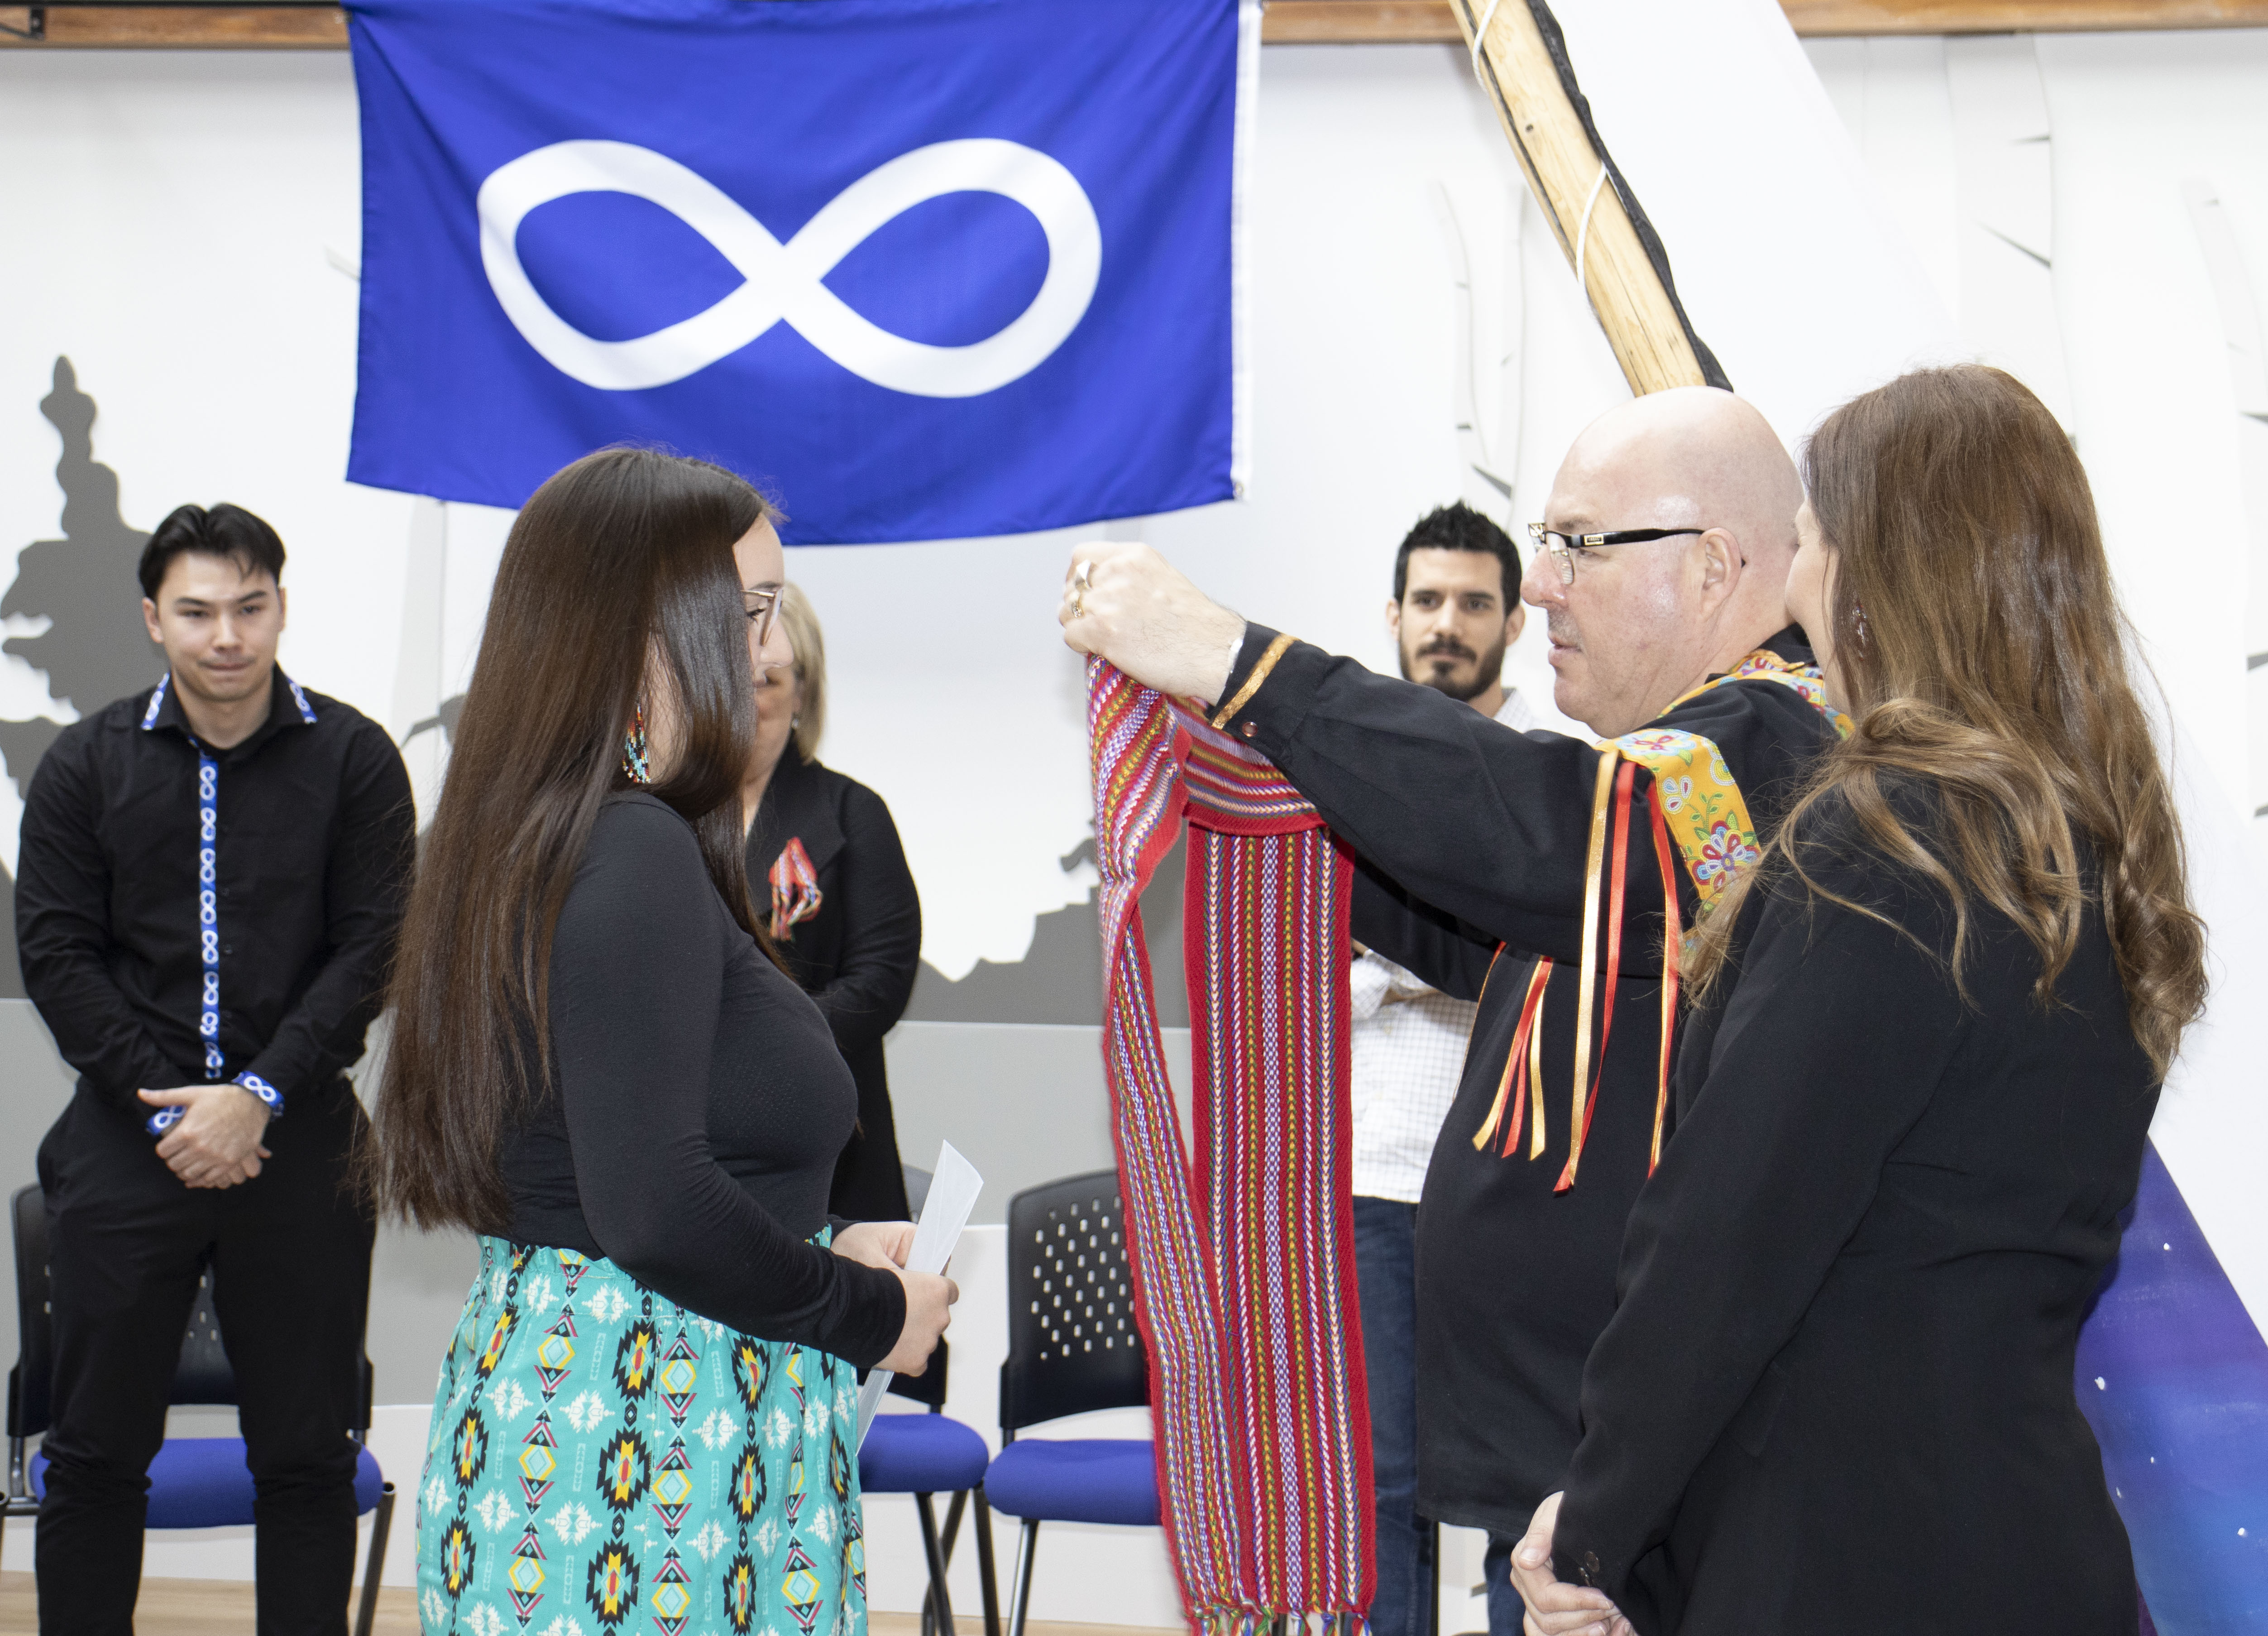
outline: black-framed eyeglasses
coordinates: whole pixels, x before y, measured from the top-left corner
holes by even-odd
[[[1684,535],[1698,535],[1707,531],[1702,527],[1637,529],[1585,534],[1571,534],[1548,529],[1541,522],[1528,525],[1530,540],[1550,555],[1563,586],[1572,586],[1575,580],[1575,552]]]
[[[780,588],[748,588],[744,591],[747,616],[755,629],[755,642],[759,652],[768,642],[781,598]]]

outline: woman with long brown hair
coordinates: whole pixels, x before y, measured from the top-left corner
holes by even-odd
[[[1697,998],[1678,1057],[1676,1131],[1629,1221],[1618,1312],[1590,1354],[1581,1397],[1585,1431],[1564,1493],[1546,1500],[1514,1559],[1533,1632],[1636,1629],[1648,1636],[1900,1636],[1974,1631],[2132,1636],[2139,1608],[2127,1542],[2073,1385],[2076,1338],[2133,1195],[2159,1087],[2205,991],[2201,924],[2189,908],[2178,823],[2129,664],[2088,485],[2067,437],[2032,394],[2000,371],[1968,366],[1911,373],[1836,410],[1812,438],[1789,601],[1855,731],[1826,754],[1759,865],[1699,929],[1692,952]]]
[[[639,449],[609,449],[563,468],[533,496],[512,526],[396,958],[393,1020],[367,1171],[382,1207],[420,1223],[479,1234],[483,1258],[442,1371],[419,1498],[419,1604],[428,1632],[681,1621],[698,1631],[808,1628],[864,1618],[864,1561],[855,1453],[856,1369],[921,1370],[948,1318],[951,1281],[901,1270],[911,1229],[828,1219],[828,1185],[855,1116],[856,1089],[820,1013],[770,958],[748,903],[740,796],[759,678],[790,660],[771,636],[784,566],[767,505],[747,483],[718,468]]]

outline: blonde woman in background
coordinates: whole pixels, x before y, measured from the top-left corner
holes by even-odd
[[[793,668],[771,671],[757,695],[757,721],[742,805],[750,822],[747,866],[751,889],[782,962],[816,1001],[858,1085],[859,1121],[835,1170],[828,1209],[853,1220],[898,1220],[910,1214],[895,1135],[881,1040],[907,1007],[922,947],[919,900],[891,814],[877,792],[818,762],[827,696],[824,638],[816,615],[800,586],[784,586],[779,616],[794,656]]]

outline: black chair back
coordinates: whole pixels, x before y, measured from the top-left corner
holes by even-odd
[[[1018,1194],[1010,1201],[1008,1227],[1009,1355],[1002,1368],[1000,1424],[1005,1433],[1060,1417],[1105,1409],[1147,1405],[1149,1399],[1146,1360],[1135,1315],[1117,1173],[1105,1170],[1059,1180]]]
[[[11,1199],[20,1355],[10,1375],[7,1433],[11,1439],[26,1439],[44,1433],[50,1426],[52,1359],[47,1214],[41,1190],[34,1184],[18,1190]],[[213,1297],[213,1274],[209,1263],[200,1277],[168,1402],[176,1405],[235,1405],[237,1387],[222,1338]],[[373,1372],[366,1356],[361,1360],[361,1411],[354,1433],[366,1433],[372,1414]]]
[[[917,1403],[935,1412],[941,1412],[946,1398],[949,1371],[949,1343],[941,1337],[924,1374],[917,1376],[895,1374],[887,1389],[889,1394]]]
[[[187,1327],[179,1363],[168,1402],[179,1405],[237,1404],[237,1385],[221,1337],[213,1296],[213,1273],[209,1261],[199,1279],[195,1297]]]
[[[19,1358],[9,1375],[7,1434],[13,1441],[43,1433],[50,1423],[52,1345],[49,1315],[46,1214],[43,1197],[38,1186],[26,1186],[11,1196],[11,1214],[18,1312]]]

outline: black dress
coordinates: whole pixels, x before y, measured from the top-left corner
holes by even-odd
[[[785,964],[817,1003],[858,1087],[858,1123],[836,1166],[828,1208],[852,1220],[898,1220],[909,1213],[897,1146],[882,1041],[907,1007],[920,957],[921,925],[919,899],[888,809],[874,791],[816,763],[804,763],[792,744],[781,758],[752,827],[747,858],[750,889],[760,919],[768,919],[768,873],[790,839],[799,839],[814,868],[821,896],[816,913],[792,926],[775,944]]]
[[[2031,942],[1972,896],[1965,1003],[1947,976],[1952,917],[1939,893],[1832,834],[1810,871],[1829,889],[1896,923],[1781,889],[1750,903],[1736,976],[1689,1024],[1677,1069],[1677,1133],[1633,1212],[1621,1270],[1622,1301],[1584,1372],[1584,1429],[1557,1528],[1558,1573],[1604,1588],[1648,1636],[1904,1636],[1989,1631],[2051,1636],[2133,1636],[2139,1618],[2129,1546],[2073,1387],[2076,1335],[2134,1196],[2159,1081],[2127,1025],[2126,1001],[2100,913],[2091,910],[2049,1008],[2031,998],[2041,965]]]
[[[1515,733],[1436,691],[1295,643],[1229,726],[1284,771],[1365,861],[1353,894],[1353,935],[1447,993],[1480,1001],[1456,1099],[1443,1126],[1425,1184],[1418,1223],[1419,1512],[1435,1519],[1518,1537],[1543,1496],[1561,1487],[1578,1435],[1578,1399],[1584,1360],[1615,1309],[1615,1269],[1629,1210],[1646,1175],[1659,1086],[1661,883],[1646,822],[1633,824],[1614,1024],[1576,1186],[1554,1191],[1565,1162],[1592,795],[1600,751],[1585,741],[1544,732]],[[1678,704],[1652,726],[1708,738],[1735,777],[1760,833],[1768,836],[1808,759],[1833,736],[1824,717],[1785,684],[1735,678]],[[1496,1094],[1536,954],[1555,958],[1541,1015],[1548,1144],[1541,1158],[1476,1151],[1471,1143]],[[1250,625],[1226,694],[1233,699],[1276,633]],[[1790,661],[1809,662],[1800,631],[1788,629],[1763,645]],[[1682,868],[1676,881],[1686,925],[1696,901]],[[1637,800],[1646,800],[1652,775],[1636,772]]]

